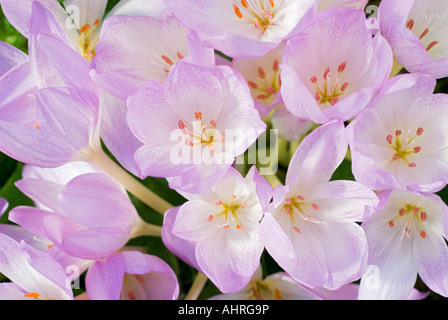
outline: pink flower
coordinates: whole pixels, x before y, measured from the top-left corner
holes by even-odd
[[[291,0],[264,0],[260,1],[248,0],[237,1],[233,0],[215,0],[211,1],[199,0],[186,2],[182,0],[164,0],[171,12],[186,26],[198,32],[205,44],[220,51],[233,58],[252,58],[266,54],[270,50],[274,49],[283,40],[305,25],[314,13],[316,0],[295,1]]]
[[[86,277],[86,289],[89,300],[177,300],[179,292],[179,286],[176,275],[166,262],[157,257],[136,251],[124,251],[109,255],[107,258],[97,261],[90,267]]]
[[[208,190],[224,174],[235,158],[246,150],[266,128],[254,106],[248,87],[232,69],[226,66],[206,68],[180,61],[174,66],[163,84],[158,81],[150,82],[128,100],[128,123],[133,133],[144,145],[135,152],[135,160],[143,175],[168,178],[172,188],[184,191],[201,193]]]
[[[403,190],[408,188],[421,191],[432,192],[442,189],[448,181],[448,137],[446,127],[448,116],[446,106],[448,102],[446,94],[433,94],[435,79],[427,75],[409,74],[396,76],[389,80],[375,99],[348,127],[349,142],[352,155],[352,171],[357,181],[376,190],[398,189]]]
[[[182,26],[171,14],[160,17],[141,16],[137,17],[120,16],[110,17],[104,22],[100,39],[96,48],[96,55],[92,63],[94,69],[91,74],[95,81],[107,91],[123,99],[127,98],[143,86],[150,80],[156,79],[163,81],[171,68],[176,62],[183,60],[205,66],[214,66],[214,53],[213,49],[202,47],[195,35]]]
[[[290,163],[286,178],[286,186],[280,185],[275,188],[272,202],[261,223],[261,238],[268,252],[282,268],[296,280],[305,285],[313,288],[322,287],[333,290],[360,277],[365,270],[367,258],[367,245],[364,232],[356,222],[363,219],[366,208],[376,206],[378,199],[373,191],[354,181],[329,181],[333,173],[342,161],[347,151],[347,144],[344,127],[342,121],[332,121],[314,130],[301,142]]]
[[[48,12],[51,18],[55,22],[51,28],[60,30],[57,34],[58,38],[74,49],[90,63],[95,55],[95,49],[98,42],[103,21],[109,17],[115,15],[158,15],[163,13],[166,9],[161,0],[156,0],[148,1],[142,0],[120,1],[111,11],[106,17],[105,12],[107,4],[107,0],[67,0],[63,2],[64,7],[56,0],[22,0],[19,5],[17,1],[9,0],[1,0],[2,9],[10,23],[27,38],[31,39],[32,35],[32,7],[37,4],[45,8]]]
[[[349,120],[357,115],[365,107],[388,77],[392,67],[392,52],[386,41],[379,33],[372,39],[371,32],[366,26],[366,19],[364,11],[341,7],[326,10],[317,16],[314,23],[302,32],[290,38],[287,43],[281,67],[282,88],[281,93],[286,106],[291,113],[300,118],[310,120],[321,124],[333,119]]]
[[[447,206],[439,197],[433,194],[415,193],[408,191],[389,190],[379,193],[380,204],[371,218],[363,222],[362,226],[366,233],[369,251],[368,258],[368,264],[375,267],[377,279],[373,281],[364,276],[361,282],[359,299],[384,299],[389,300],[406,299],[413,289],[418,274],[424,283],[433,291],[445,297],[448,295],[448,248],[446,243],[447,227]]]
[[[70,282],[62,266],[47,254],[34,248],[22,241],[19,243],[5,235],[0,233],[0,272],[12,282],[8,282],[0,283],[0,300],[73,300],[73,293],[70,287]]]
[[[189,200],[179,208],[172,230],[173,235],[195,244],[194,250],[195,258],[200,269],[222,292],[232,292],[240,290],[248,284],[259,264],[260,257],[264,247],[260,240],[260,222],[262,218],[264,205],[270,201],[270,193],[272,189],[265,179],[260,176],[254,166],[244,179],[232,166],[224,176],[206,195],[189,195]],[[170,244],[176,246],[175,242]],[[179,240],[177,244],[182,244]]]
[[[426,1],[420,0],[414,0],[410,1],[404,0],[393,1],[387,0],[383,0],[380,4],[380,30],[391,46],[397,62],[410,72],[429,74],[437,79],[448,76],[448,53],[446,46],[448,42],[448,38],[446,34],[448,11],[448,7],[446,1],[433,0]]]

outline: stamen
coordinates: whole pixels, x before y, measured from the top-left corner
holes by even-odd
[[[273,71],[276,72],[279,70],[279,61],[277,60],[275,60],[273,64]]]
[[[244,228],[242,226],[238,224],[237,227],[238,230],[244,230]]]
[[[396,130],[395,134],[397,137],[401,135],[402,133],[402,131],[400,130]]]
[[[392,137],[393,139],[392,135],[389,135],[386,137],[386,141],[390,144],[392,144]]]
[[[348,86],[348,82],[344,83],[341,87],[341,91],[345,91],[346,90]]]
[[[241,19],[242,17],[243,19],[243,16],[241,12],[236,4],[233,4],[234,10],[234,12],[237,17]]]
[[[266,74],[263,68],[261,66],[260,68],[259,66],[258,71],[260,78],[264,79],[266,76]]]
[[[417,153],[421,151],[421,147],[419,145],[418,147],[414,147],[413,151],[414,149],[414,153]]]
[[[213,220],[213,215],[209,215],[208,219],[206,220],[209,222]]]
[[[424,211],[423,211],[420,216],[421,221],[424,222],[425,221],[427,217],[427,213]]]
[[[172,60],[166,56],[164,55],[161,56],[161,57],[167,64],[172,65],[174,64]]]
[[[438,41],[434,41],[432,42],[426,47],[426,51],[428,51],[433,48],[433,47],[439,43]]]
[[[259,27],[260,29],[261,23],[258,18],[255,18],[254,20],[255,26],[258,30]]]
[[[399,211],[399,216],[402,216],[400,217],[404,216],[405,213],[405,209],[403,208],[402,207]]]
[[[87,24],[83,26],[79,31],[82,35],[84,33],[91,27],[89,26],[91,25]]]
[[[101,21],[98,19],[97,18],[94,24],[95,27],[98,27]]]
[[[267,18],[268,20],[272,20],[272,14],[266,11],[267,10],[262,10],[261,12],[263,16]]]
[[[313,203],[312,205],[313,209],[318,210],[320,210],[320,208],[317,204]]]
[[[39,130],[40,128],[41,127],[37,124],[36,123],[35,128]]]
[[[388,223],[388,224],[390,228],[394,227],[394,223],[391,219]]]
[[[416,167],[416,163],[409,163],[408,167],[411,168],[415,168]]]
[[[241,4],[246,8],[248,8],[248,4],[247,3],[245,0],[241,0]]]
[[[214,129],[216,127],[216,123],[215,120],[212,119],[211,118],[210,123]]]
[[[179,52],[177,52],[177,56],[179,59],[183,59],[185,57]]]
[[[305,199],[303,196],[299,195],[298,194],[296,198],[302,201],[306,200]]]
[[[430,29],[426,28],[419,38],[420,40],[426,36],[428,34],[429,30]]]
[[[426,239],[427,236],[424,230],[421,230],[420,232],[420,236],[424,239]]]
[[[274,290],[276,300],[283,300],[282,297],[282,296],[279,289],[276,288],[275,291]]]
[[[419,127],[416,133],[418,136],[422,135],[423,131],[424,131],[423,128],[420,127],[420,129]]]
[[[258,85],[252,81],[248,81],[249,86],[253,89],[254,89],[254,90],[258,88]]]
[[[317,78],[316,76],[312,76],[314,77],[310,78],[310,81],[314,84],[316,84],[318,79]]]
[[[202,113],[200,112],[195,112],[195,118],[198,120],[202,120]]]
[[[320,101],[321,99],[321,98],[318,92],[315,92],[315,97],[316,101]]]
[[[407,23],[406,27],[410,30],[412,30],[413,26],[414,28],[414,23],[415,23],[413,19],[410,19]]]
[[[39,298],[40,295],[39,294],[34,292],[31,292],[26,294],[23,296],[30,298]]]
[[[271,7],[273,8],[275,5],[274,0],[269,0],[270,2]]]
[[[293,230],[299,234],[301,234],[301,230],[299,228],[295,227],[293,227]]]
[[[346,66],[346,64],[348,63],[344,62],[338,67],[338,72],[341,73],[345,70]]]
[[[217,201],[216,204],[217,206],[221,206],[223,202],[221,201]]]
[[[324,73],[323,78],[324,76],[324,80],[328,80],[327,79],[330,73],[330,69],[328,66]]]
[[[339,100],[339,98],[338,97],[334,97],[330,102],[330,103],[332,106],[336,104]]]

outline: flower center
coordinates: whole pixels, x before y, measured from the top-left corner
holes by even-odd
[[[422,135],[424,130],[420,127],[413,136],[410,136],[410,129],[405,136],[402,131],[398,129],[395,132],[395,139],[390,133],[386,138],[387,142],[393,150],[394,152],[392,159],[392,163],[393,162],[400,160],[404,161],[410,168],[416,168],[416,162],[410,162],[408,158],[411,155],[419,153],[421,150],[421,146],[416,146],[415,138]]]
[[[257,100],[261,102],[266,102],[278,93],[280,89],[281,85],[281,81],[279,65],[279,60],[274,60],[272,67],[272,71],[268,73],[260,66],[258,69],[258,75],[260,76],[252,81],[248,81],[248,85],[257,93],[255,95]]]
[[[427,214],[425,210],[415,205],[406,204],[404,207],[400,208],[398,215],[394,219],[389,221],[388,224],[389,228],[393,228],[397,225],[400,220],[403,221],[403,225],[404,227],[403,232],[403,236],[406,235],[409,239],[412,227],[416,225],[419,230],[419,234],[421,238],[426,239],[427,235],[423,228],[423,224],[427,218]]]
[[[79,30],[80,34],[78,44],[80,48],[79,50],[81,55],[87,60],[91,62],[95,56],[95,49],[97,44],[99,40],[99,29],[100,21],[98,18],[93,25],[87,24],[85,25]]]
[[[249,23],[254,25],[256,29],[260,31],[259,38],[263,35],[269,25],[273,25],[272,21],[276,12],[274,0],[264,1],[266,0],[240,0],[241,6],[238,6],[234,1],[233,6],[235,15],[240,19],[246,19]]]
[[[282,296],[279,289],[278,288],[274,288],[269,284],[264,282],[264,281],[257,280],[252,282],[252,290],[251,297],[255,300],[282,300]]]
[[[306,211],[310,211],[305,208],[312,208],[316,212],[320,210],[320,207],[316,204],[307,202],[303,196],[299,195],[289,198],[285,198],[283,207],[282,207],[281,211],[286,213],[290,218],[293,229],[296,233],[301,234],[301,231],[296,224],[296,217],[298,217],[302,220],[309,222],[318,223],[322,223],[323,221],[316,219],[305,212]]]
[[[441,16],[437,15],[434,15],[432,12],[429,16],[425,14],[424,20],[420,28],[416,28],[415,25],[415,20],[411,18],[406,24],[406,27],[413,32],[415,36],[419,37],[423,44],[424,40],[426,44],[426,50],[428,51],[430,50],[440,42],[438,41],[431,41],[426,38],[425,38],[428,34],[430,31],[431,24]]]
[[[229,228],[231,224],[236,224],[236,228],[239,230],[244,230],[244,229],[238,216],[239,213],[246,208],[246,202],[238,199],[236,195],[231,195],[228,203],[224,203],[223,201],[219,201],[215,204],[223,209],[217,214],[213,215],[209,215],[207,221],[211,222],[217,218],[222,217],[224,218],[224,223],[218,226],[227,229]]]
[[[177,62],[183,59],[184,55],[178,51],[175,58],[171,58],[164,54],[160,55],[155,55],[156,60],[151,60],[150,63],[162,69],[166,76],[168,74],[172,66]]]
[[[338,71],[335,77],[332,77],[331,69],[327,67],[321,79],[316,76],[311,77],[310,80],[315,91],[314,95],[316,100],[319,105],[323,104],[328,103],[332,106],[336,104],[339,100],[341,95],[343,95],[348,86],[348,82],[343,82],[341,78],[343,73],[346,68],[347,62],[343,62],[338,66]]]
[[[142,297],[137,293],[135,292],[140,292],[143,290],[139,290],[141,286],[143,286],[146,282],[144,278],[139,275],[135,274],[131,274],[125,273],[123,279],[123,284],[122,288],[121,297],[125,300],[137,300],[137,299],[141,300],[147,297]]]
[[[221,134],[216,128],[216,124],[215,120],[211,119],[210,121],[211,129],[202,123],[202,112],[195,112],[195,119],[197,120],[192,122],[192,130],[188,129],[182,120],[177,121],[180,129],[185,136],[185,144],[192,147],[197,146],[202,146],[203,144],[208,147],[210,152],[213,153],[215,150],[215,146],[216,144],[225,140],[225,134],[223,133]],[[216,136],[220,136],[217,138]]]

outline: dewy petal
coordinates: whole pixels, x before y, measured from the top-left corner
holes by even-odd
[[[287,185],[293,176],[297,176],[301,184],[310,186],[329,181],[333,173],[343,160],[346,154],[348,145],[345,133],[345,128],[343,122],[335,120],[327,123],[316,129],[307,136],[301,143],[297,149],[290,163],[286,178]]]

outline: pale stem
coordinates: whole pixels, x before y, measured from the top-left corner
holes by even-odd
[[[150,224],[142,220],[140,224],[137,226],[133,228],[131,238],[136,238],[142,236],[148,236],[161,237],[162,227],[156,225]]]
[[[197,300],[206,283],[208,280],[207,276],[200,272],[198,272],[191,287],[184,300]]]
[[[109,157],[101,150],[96,150],[88,153],[91,161],[99,166],[132,194],[144,203],[158,212],[163,215],[165,212],[173,207],[170,203],[163,199],[139,182],[136,178],[131,175]]]
[[[270,175],[263,175],[264,178],[269,182],[272,187],[273,188],[274,188],[279,185],[282,185],[282,183],[279,178],[278,178],[276,174],[272,174]]]

